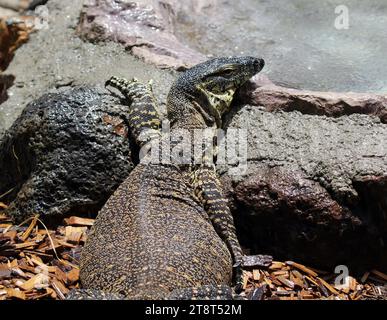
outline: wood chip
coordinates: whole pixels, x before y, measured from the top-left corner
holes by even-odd
[[[25,293],[17,289],[12,288],[8,288],[7,290],[6,288],[7,296],[11,298],[15,298],[23,300],[26,300],[26,296]]]
[[[354,278],[350,276],[348,276],[349,288],[352,291],[356,291],[357,285],[358,284],[355,278]]]
[[[18,266],[18,261],[16,260],[12,260],[14,261],[8,262],[9,269],[10,268],[14,268]]]
[[[24,253],[30,254],[32,253],[40,257],[45,258],[52,258],[52,255],[51,254],[47,254],[39,251],[33,251],[26,249],[25,248]]]
[[[317,277],[318,275],[317,273],[303,265],[292,261],[286,261],[285,263],[290,266],[296,268],[309,275],[313,277]]]
[[[48,288],[46,288],[47,295],[48,293],[52,299],[56,299],[57,298],[57,294],[54,289]]]
[[[19,243],[14,245],[15,247],[15,249],[21,249],[28,248],[32,248],[37,246],[37,243],[33,241],[29,241],[31,242]]]
[[[8,209],[8,206],[2,202],[0,202],[0,208],[3,209]],[[0,220],[3,220],[4,220],[5,216],[6,215],[2,215],[0,216]],[[2,219],[1,218],[2,216],[4,218]]]
[[[69,282],[70,283],[74,283],[78,281],[79,280],[79,276],[80,274],[79,269],[75,269],[75,268],[73,269],[69,272],[67,274],[67,278]]]
[[[87,231],[87,228],[85,227],[79,227],[67,226],[65,229],[65,237],[66,241],[77,244],[79,243],[82,237],[83,233]]]
[[[275,292],[276,295],[281,296],[285,296],[290,295],[296,293],[293,291],[279,290]]]
[[[264,295],[266,290],[267,285],[265,284],[258,287],[256,288],[252,291],[251,292],[249,296],[249,300],[263,300]]]
[[[294,289],[295,285],[293,282],[287,279],[283,276],[278,276],[277,278],[280,282],[286,286],[291,289]]]
[[[59,298],[63,300],[69,291],[62,283],[55,279],[52,279],[52,284],[53,288],[57,294]]]
[[[266,284],[272,289],[275,288],[274,285],[273,285],[271,280],[265,276],[264,275],[263,279]]]
[[[31,254],[30,257],[31,261],[33,258],[34,262],[33,260],[32,262],[35,264],[39,265],[44,264],[42,259],[38,256],[34,254]]]
[[[29,226],[20,238],[23,242],[27,240],[27,239],[31,233],[34,227],[35,227],[38,220],[39,215],[36,215],[31,221],[30,225]]]
[[[35,265],[39,267],[40,268],[36,268],[37,273],[38,272],[55,273],[56,269],[56,267],[54,266],[49,266],[45,264],[40,260],[40,261],[36,259],[37,257],[33,258],[31,258],[31,260]]]
[[[20,269],[21,269],[27,272],[36,273],[36,268],[34,266],[24,265],[20,265]]]
[[[84,242],[88,228],[87,226],[73,227],[67,229],[67,236],[73,241],[79,243],[73,243],[67,242],[65,226],[60,226],[55,230],[46,231],[43,227],[39,230],[39,225],[36,218],[31,221],[27,227],[23,226],[15,226],[11,223],[2,223],[7,227],[0,229],[0,261],[8,261],[5,263],[0,263],[0,300],[17,298],[29,300],[46,299],[63,299],[68,292],[74,288],[80,288],[78,261],[74,261],[74,252],[80,252],[81,246]],[[12,221],[2,216],[1,221]],[[51,240],[56,248],[56,253],[52,248]],[[8,294],[7,289],[12,289]],[[86,223],[91,224],[87,220]]]
[[[250,275],[252,273],[244,271],[243,274],[243,289],[246,289]]]
[[[257,281],[261,280],[261,276],[260,271],[256,269],[257,270],[253,270],[253,278],[256,282]]]
[[[336,295],[340,294],[339,293],[333,286],[332,286],[324,280],[320,278],[316,278],[333,294]]]
[[[386,274],[374,269],[371,272],[378,277],[384,280],[385,281],[387,281],[387,276]]]
[[[74,264],[69,262],[70,261],[64,260],[59,261],[64,265],[69,267],[79,269],[79,266],[78,266]]]
[[[317,278],[316,279],[317,284],[318,282],[318,286],[320,290],[325,297],[328,297],[330,295],[329,292],[322,282],[321,279]]]
[[[34,289],[41,289],[47,287],[49,284],[49,277],[46,275],[41,273],[36,275],[22,285],[21,288],[27,291]]]
[[[273,261],[270,267],[269,266],[269,270],[278,270],[283,268],[284,267],[284,263],[276,261]]]
[[[366,271],[368,272],[365,272],[360,281],[361,283],[365,283],[367,280],[370,274],[370,272]]]
[[[58,267],[56,267],[55,275],[57,279],[63,283],[63,284],[67,284],[68,278],[67,279],[67,274],[64,272]]]
[[[11,267],[10,269],[7,265],[1,264],[0,265],[0,279],[3,279],[11,277]]]
[[[290,280],[296,285],[301,288],[304,288],[305,286],[305,285],[302,274],[301,274],[296,270],[292,270],[290,273]]]
[[[68,218],[65,218],[64,220],[65,224],[70,225],[87,226],[91,226],[94,224],[95,220],[95,219],[82,218],[80,217],[72,216]]]
[[[356,291],[357,285],[357,280],[350,276],[346,276],[343,284],[338,284],[333,286],[338,290],[347,294],[349,294],[350,291]]]
[[[57,240],[57,244],[59,245],[60,248],[60,246],[68,248],[76,248],[77,246],[77,245],[70,243],[67,242],[63,240]]]
[[[69,291],[81,287],[79,277],[79,253],[87,238],[88,231],[95,220],[72,216],[66,220],[66,225],[47,231],[39,224],[33,221],[27,226],[14,226],[8,218],[0,214],[0,220],[5,228],[0,228],[0,258],[3,263],[0,264],[0,300],[9,299],[23,299],[27,300],[50,299],[64,299]],[[387,275],[377,270],[364,274],[360,282],[351,276],[345,288],[336,288],[334,284],[337,274],[329,273],[291,261],[284,262],[272,260],[271,256],[262,256],[256,255],[249,258],[246,262],[243,281],[244,295],[249,299],[295,300],[299,299],[352,300],[380,298],[382,291],[379,286],[386,282]],[[52,241],[56,249],[55,253],[52,247]]]
[[[275,271],[271,273],[271,275],[278,276],[283,276],[287,278],[289,277],[289,272],[285,270],[277,270],[279,271]]]
[[[28,277],[25,272],[24,272],[19,268],[12,268],[12,273],[22,278],[26,278],[25,279]]]
[[[312,278],[308,276],[305,276],[305,280],[306,279],[311,283],[317,287],[319,287],[319,283],[315,280]]]
[[[9,240],[14,241],[17,235],[17,231],[15,230],[11,230],[9,231],[8,231],[4,233],[3,232],[3,237],[9,238]]]
[[[46,242],[40,245],[39,244],[38,250],[43,252],[46,253],[53,253],[55,248],[56,252],[57,251],[63,247],[63,245],[59,243],[60,240],[53,238],[53,242],[54,248],[53,249],[52,244],[47,238]]]
[[[307,299],[305,300],[313,299],[315,298],[313,294],[305,290],[302,290],[300,293],[301,300],[302,299]]]

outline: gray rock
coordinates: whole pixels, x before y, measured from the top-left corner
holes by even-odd
[[[380,118],[357,114],[335,118],[320,116],[303,115],[299,112],[266,112],[264,108],[248,106],[236,111],[228,120],[228,128],[248,128],[248,166],[245,176],[224,174],[223,180],[244,244],[259,253],[269,253],[278,258],[289,258],[329,267],[342,263],[354,263],[358,266],[370,266],[380,262],[385,253],[387,200],[387,125],[380,122]]]
[[[68,214],[91,213],[95,214],[131,170],[133,166],[128,135],[128,129],[124,120],[129,108],[120,104],[120,100],[103,91],[88,87],[78,87],[65,90],[61,93],[47,94],[28,104],[20,116],[6,133],[0,143],[0,170],[1,174],[0,185],[0,194],[6,194],[1,201],[11,202],[7,213],[18,222],[35,213],[47,217],[62,216]]]

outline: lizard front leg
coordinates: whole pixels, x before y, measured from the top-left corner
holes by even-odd
[[[129,80],[123,78],[119,78],[112,76],[105,84],[105,86],[111,86],[119,90],[131,103],[128,118],[129,127],[131,128],[131,132],[140,148],[153,139],[159,137],[161,124],[161,113],[158,106],[151,87],[151,83],[145,84],[141,83],[137,79]]]

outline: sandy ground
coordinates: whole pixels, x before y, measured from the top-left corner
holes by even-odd
[[[9,89],[9,99],[0,106],[0,134],[11,125],[27,103],[47,92],[55,92],[66,86],[72,86],[80,84],[94,84],[102,87],[104,83],[111,75],[122,76],[129,78],[135,77],[143,81],[154,80],[154,90],[158,100],[163,102],[171,84],[175,77],[174,71],[161,70],[146,64],[133,57],[124,50],[123,46],[112,42],[97,44],[99,45],[84,42],[76,36],[75,29],[77,24],[82,1],[72,1],[50,0],[47,6],[49,14],[48,29],[44,29],[31,35],[30,41],[19,49],[5,73],[15,75],[16,79],[13,87]]]

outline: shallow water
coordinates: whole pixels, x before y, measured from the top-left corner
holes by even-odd
[[[176,27],[179,37],[182,41],[204,53],[216,55],[248,54],[263,57],[266,61],[265,72],[272,81],[291,87],[327,91],[387,92],[387,0],[364,1],[360,0],[330,0],[326,1],[310,0],[242,0],[238,1],[212,0],[197,0],[189,15],[179,14]],[[335,22],[340,15],[335,13],[337,5],[345,5],[348,9],[349,29],[336,29]]]

